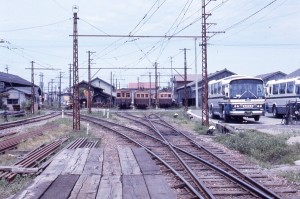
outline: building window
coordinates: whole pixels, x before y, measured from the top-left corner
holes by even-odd
[[[7,99],[7,104],[18,104],[18,99]]]

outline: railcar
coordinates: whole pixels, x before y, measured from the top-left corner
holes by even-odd
[[[136,108],[145,109],[150,105],[148,104],[151,104],[150,94],[149,91],[136,91],[135,93],[134,100],[134,104]]]
[[[208,103],[209,105],[209,113],[211,118],[220,117],[218,118],[223,118],[225,122],[229,122],[230,118],[242,119],[243,117],[254,118],[255,121],[258,121],[263,114],[264,116],[265,102],[265,98],[263,86],[263,80],[259,78],[238,75],[234,75],[218,80],[213,80],[208,83],[209,89]]]
[[[118,91],[117,89],[116,96],[116,105],[121,109],[126,109],[130,108],[130,107],[132,100],[131,91],[124,89],[119,89]]]
[[[164,91],[165,92],[160,92],[158,95],[158,104],[160,108],[168,108],[172,106],[174,102],[173,103],[172,96],[172,92]]]

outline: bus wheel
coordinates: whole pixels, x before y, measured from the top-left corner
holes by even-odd
[[[275,107],[274,105],[272,109],[273,117],[277,117],[276,118],[278,117],[278,113],[276,105]]]
[[[226,114],[224,110],[223,112],[223,116],[224,122],[229,122],[229,115]]]
[[[257,121],[259,121],[260,117],[261,116],[254,116],[254,120]]]
[[[213,113],[212,106],[210,106],[209,113],[210,118],[215,119],[216,119],[216,115]]]
[[[229,120],[230,118],[228,117],[230,116],[224,113],[223,115],[224,119],[225,124],[226,123],[230,121]]]

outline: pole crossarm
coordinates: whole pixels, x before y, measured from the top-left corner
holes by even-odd
[[[115,37],[122,38],[126,38],[124,37],[129,38],[170,38],[168,39],[173,38],[187,38],[185,39],[192,38],[202,38],[202,36],[177,36],[173,35],[175,36],[170,35],[172,36],[162,35],[84,35],[80,34],[82,35],[77,35],[75,36],[82,37],[106,37],[117,38]],[[68,36],[72,37],[75,35],[70,35]]]
[[[62,69],[49,68],[33,68],[36,70],[60,70]],[[27,69],[32,69],[30,68],[24,68]]]
[[[112,68],[89,68],[92,69],[125,69],[123,70],[132,69],[156,69],[154,68],[136,68],[132,67],[128,68],[114,67]],[[159,70],[162,69],[184,69],[186,68],[158,68]],[[90,69],[88,68],[77,68],[80,69]],[[192,68],[188,68],[186,69],[191,69]]]

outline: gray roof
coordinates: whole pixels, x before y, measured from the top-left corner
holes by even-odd
[[[29,86],[31,86],[31,82],[28,81],[18,76],[14,75],[1,72],[0,73],[0,81],[3,82],[14,84],[24,85]]]
[[[300,77],[300,68],[295,71],[287,75],[286,78]]]
[[[31,95],[31,87],[10,87],[12,88],[8,88],[7,91],[12,90],[17,90],[24,93],[28,95]],[[35,87],[35,95],[39,95],[39,91],[38,93],[39,87]]]
[[[279,74],[279,73],[285,76],[286,76],[286,74],[280,71],[275,71],[277,72],[273,72],[259,75],[255,76],[258,78],[265,79],[277,74]]]
[[[221,73],[225,72],[229,72],[233,74],[235,74],[237,73],[232,73],[234,72],[230,71],[226,68],[220,71],[217,71],[213,73],[208,74],[208,81],[212,80],[214,77]],[[191,87],[191,86],[195,85],[195,81],[191,82],[186,85],[187,87]],[[201,76],[198,80],[198,83],[202,81],[202,74]],[[180,86],[182,87],[177,88],[177,90],[184,88],[184,86]]]

